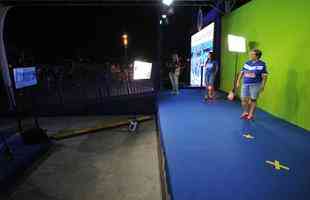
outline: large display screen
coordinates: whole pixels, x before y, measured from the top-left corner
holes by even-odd
[[[139,80],[150,79],[151,77],[152,67],[152,63],[140,61],[135,61],[134,64],[134,80]]]
[[[13,71],[14,76],[15,84],[16,89],[20,89],[25,87],[32,86],[37,84],[36,71],[36,67],[27,67],[23,68],[14,68]]]
[[[207,59],[208,53],[213,50],[214,36],[214,29],[215,24],[211,23],[196,34],[192,35],[191,40],[191,67],[190,82],[191,86],[197,87],[203,86],[205,85],[203,80],[202,77],[203,79],[204,70],[203,66]]]

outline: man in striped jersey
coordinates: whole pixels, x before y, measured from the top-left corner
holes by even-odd
[[[254,115],[256,107],[256,102],[258,98],[260,93],[264,90],[267,79],[267,71],[265,62],[261,61],[262,52],[258,49],[253,49],[250,53],[250,60],[246,62],[241,71],[237,80],[237,88],[239,88],[241,79],[243,78],[243,82],[241,90],[242,105],[245,110],[241,116],[242,119],[250,120],[254,119]]]

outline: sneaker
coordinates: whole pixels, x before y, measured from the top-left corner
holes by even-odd
[[[247,119],[249,114],[247,113],[243,113],[240,117],[240,119]]]
[[[209,99],[210,100],[215,100],[215,97],[214,96],[210,96]]]
[[[247,115],[247,117],[245,119],[249,121],[254,120],[254,116],[253,115],[249,116],[251,115]]]

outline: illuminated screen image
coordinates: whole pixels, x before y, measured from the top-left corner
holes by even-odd
[[[13,71],[14,76],[15,84],[16,89],[24,88],[25,87],[32,86],[37,84],[36,72],[36,68],[34,67],[27,67],[25,68],[14,68]]]
[[[214,36],[214,28],[215,24],[211,22],[211,24],[207,26],[197,33],[191,36],[191,64],[190,85],[196,87],[200,87],[201,85],[201,80],[204,87],[204,81],[202,81],[202,68],[207,59],[208,53],[213,50]]]
[[[141,80],[150,79],[151,77],[152,67],[152,63],[145,62],[141,61],[135,61],[134,64],[134,80]]]

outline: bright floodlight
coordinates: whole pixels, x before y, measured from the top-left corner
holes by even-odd
[[[162,17],[164,19],[168,18],[167,17],[167,15],[163,14]]]
[[[138,80],[149,79],[151,78],[152,67],[152,63],[145,62],[141,61],[134,61],[134,80]]]
[[[170,6],[173,2],[173,0],[165,0],[161,1],[164,2],[162,3],[168,6]]]
[[[241,53],[245,53],[246,51],[246,39],[244,37],[232,35],[230,33],[228,36],[228,50],[231,52]]]

